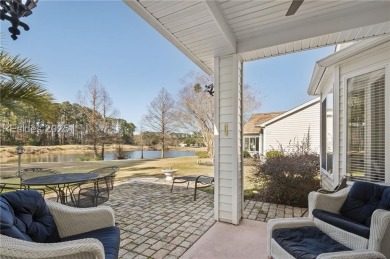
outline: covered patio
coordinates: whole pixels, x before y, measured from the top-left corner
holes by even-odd
[[[215,220],[238,225],[244,216],[243,177],[243,156],[242,145],[243,135],[242,110],[243,62],[266,58],[379,36],[390,33],[390,1],[250,1],[228,0],[204,1],[171,1],[123,0],[126,4],[196,64],[206,73],[214,76],[215,103],[214,134],[215,167],[214,172],[215,181],[214,212]],[[336,186],[340,179],[335,177],[330,184]],[[298,7],[292,12],[287,12],[293,6]]]
[[[243,224],[236,226],[227,223],[215,222],[214,217],[213,195],[203,191],[199,191],[196,201],[193,201],[193,186],[188,190],[183,186],[174,187],[173,193],[170,192],[170,183],[160,178],[139,178],[119,183],[110,194],[110,200],[104,204],[110,206],[115,210],[116,224],[121,230],[120,258],[207,258],[220,258],[223,253],[234,259],[237,254],[247,258],[262,255],[266,258],[266,226],[265,222],[272,218],[299,217],[305,209],[301,208],[253,201],[245,201],[244,218]]]

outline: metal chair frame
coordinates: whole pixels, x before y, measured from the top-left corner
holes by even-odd
[[[214,181],[214,177],[204,176],[206,175],[202,175],[196,176],[191,175],[187,176],[182,176],[174,177],[173,180],[171,188],[171,192],[172,194],[174,184],[177,183],[187,183],[187,189],[189,188],[189,184],[190,182],[194,182],[195,186],[194,191],[194,202],[196,199],[197,189],[199,188],[203,188],[208,187],[213,185]],[[203,186],[198,186],[198,184],[200,184]]]
[[[24,185],[23,184],[23,180],[35,177],[42,175],[55,174],[60,174],[60,172],[54,169],[48,168],[25,168],[18,171],[16,172],[16,176],[20,179],[20,183],[19,184],[13,183],[1,183],[0,186],[0,193],[1,193],[5,190],[18,190],[31,189],[39,191],[44,195],[46,194],[46,190],[43,188],[30,188]]]
[[[78,207],[91,207],[88,205],[97,206],[103,203],[109,199],[109,195],[110,191],[114,189],[114,179],[118,170],[119,172],[119,167],[115,166],[108,166],[110,167],[105,167],[94,170],[88,173],[94,173],[102,176],[94,180],[85,182],[78,185],[73,191],[72,196],[74,205]],[[82,202],[82,197],[89,201],[88,203]],[[76,188],[78,191],[76,195],[74,193]]]

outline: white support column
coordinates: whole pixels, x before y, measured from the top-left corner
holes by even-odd
[[[242,133],[242,61],[238,54],[234,54],[228,56],[215,58],[214,71],[215,111],[215,140],[214,144],[215,166],[214,172],[215,178],[215,196],[214,200],[215,212],[215,220],[222,221],[238,225],[241,220],[244,202],[243,199],[243,172]]]

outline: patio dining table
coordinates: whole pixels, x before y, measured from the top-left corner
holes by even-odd
[[[99,180],[102,176],[96,173],[67,173],[65,174],[57,174],[35,177],[23,180],[21,183],[29,188],[31,186],[45,186],[50,189],[54,191],[57,195],[57,202],[58,200],[63,204],[67,204],[67,193],[72,194],[73,191],[71,187],[84,182]]]

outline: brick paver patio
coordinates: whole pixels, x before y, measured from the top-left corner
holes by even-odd
[[[193,201],[193,188],[187,189],[178,185],[174,187],[173,193],[170,193],[170,183],[156,178],[133,180],[116,186],[110,194],[110,199],[105,205],[111,206],[115,210],[116,221],[121,230],[121,239],[120,258],[178,258],[202,236],[215,222],[213,215],[213,195],[202,191],[197,192],[197,201]],[[301,216],[302,209],[293,207],[253,201],[245,201],[244,218],[262,221],[277,217]]]

